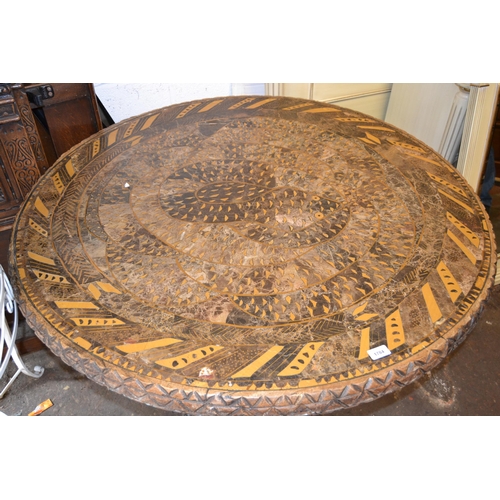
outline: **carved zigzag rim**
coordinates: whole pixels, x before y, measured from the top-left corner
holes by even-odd
[[[62,336],[55,337],[49,334],[50,327],[45,319],[34,312],[29,312],[21,301],[20,308],[28,324],[44,344],[67,364],[93,381],[128,398],[163,410],[191,415],[303,415],[328,414],[369,402],[396,391],[414,382],[440,364],[457,346],[461,344],[473,329],[490,296],[495,274],[491,273],[487,284],[472,309],[453,330],[453,335],[441,337],[432,346],[374,375],[365,375],[355,378],[348,384],[337,382],[321,386],[320,390],[300,390],[288,389],[277,391],[233,391],[204,390],[170,383],[167,388],[153,378],[136,374],[132,378],[128,371],[103,360],[88,357],[87,351],[73,344]]]

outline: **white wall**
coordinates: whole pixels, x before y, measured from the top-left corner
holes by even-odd
[[[199,83],[94,83],[95,90],[97,95],[110,115],[116,123],[127,118],[169,105],[198,99],[231,95],[257,94],[264,95],[264,84]]]
[[[95,90],[97,95],[115,122],[169,105],[203,98],[218,97],[230,95],[264,95],[266,84],[262,83],[94,83]],[[280,95],[307,98],[311,97],[316,100],[332,103],[365,113],[380,119],[384,119],[391,92],[391,84],[385,83],[346,83],[317,83],[313,84],[303,83],[285,83],[279,85],[281,90]]]

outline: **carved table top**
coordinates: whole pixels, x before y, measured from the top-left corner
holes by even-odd
[[[325,413],[366,402],[408,384],[439,363],[471,330],[493,283],[496,262],[492,228],[478,198],[454,168],[424,144],[392,126],[353,111],[308,100],[253,96],[210,99],[172,106],[123,121],[96,134],[61,157],[35,187],[17,217],[11,245],[11,278],[23,313],[40,338],[66,362],[95,381],[136,400],[168,410],[194,414],[302,414]],[[370,354],[385,347],[390,354],[373,361]]]

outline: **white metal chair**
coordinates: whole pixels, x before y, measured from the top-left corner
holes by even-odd
[[[0,264],[0,368],[0,381],[3,377],[12,358],[17,367],[17,371],[10,379],[0,393],[0,400],[21,372],[36,379],[40,377],[44,371],[43,367],[35,366],[33,371],[29,370],[23,362],[16,346],[16,341],[18,326],[18,311],[11,285],[5,272]],[[6,312],[13,313],[13,320],[12,329],[9,327]]]

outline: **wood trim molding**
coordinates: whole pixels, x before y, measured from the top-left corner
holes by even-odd
[[[458,158],[462,137],[470,90],[470,86],[466,87],[456,83],[458,89],[453,101],[446,126],[443,135],[438,151],[445,159],[454,165],[458,163]]]
[[[387,89],[347,94],[327,99],[315,99],[319,101],[332,104],[345,101],[386,94],[391,94],[391,88],[387,88]],[[277,96],[285,96],[285,83],[265,83],[265,91],[266,95]],[[309,99],[314,99],[315,85],[314,83],[307,83],[307,95]]]
[[[468,104],[458,162],[457,169],[472,186],[475,192],[479,191],[484,166],[489,150],[491,131],[495,119],[499,93],[499,84],[471,84]],[[495,285],[500,284],[500,259],[498,259],[495,280]]]
[[[391,89],[385,89],[383,90],[374,91],[351,94],[340,96],[334,98],[322,100],[322,102],[334,104],[335,103],[356,99],[374,96],[378,95],[389,94],[391,93]]]
[[[265,91],[266,95],[275,96],[283,96],[284,94],[284,84],[282,83],[266,83],[265,86]]]
[[[498,84],[471,84],[470,93],[465,120],[459,156],[457,165],[457,169],[465,178],[476,193],[478,192],[483,169],[486,158],[491,128],[495,115],[498,92]]]

